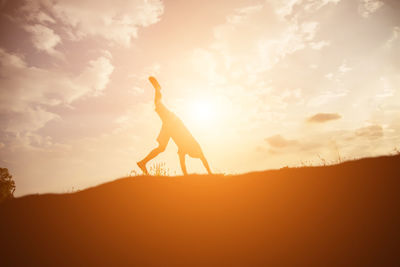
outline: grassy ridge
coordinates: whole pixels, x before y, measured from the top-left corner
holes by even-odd
[[[252,266],[257,265],[373,265],[386,266],[400,263],[397,253],[400,240],[400,208],[400,155],[358,160],[331,166],[292,168],[230,176],[191,175],[184,177],[146,177],[124,178],[78,192],[67,194],[30,195],[12,200],[0,206],[0,227],[2,263],[32,265],[36,263],[52,265],[155,265],[159,266],[176,265]]]

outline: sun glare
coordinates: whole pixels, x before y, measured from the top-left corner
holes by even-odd
[[[194,104],[193,109],[193,114],[196,119],[196,120],[201,121],[210,120],[212,116],[212,112],[210,103],[204,101],[202,102],[198,102]]]
[[[193,122],[198,126],[208,126],[214,124],[216,121],[217,114],[217,110],[213,102],[209,101],[205,99],[199,99],[201,100],[196,100],[190,103],[188,107],[188,110],[189,114],[188,114]]]

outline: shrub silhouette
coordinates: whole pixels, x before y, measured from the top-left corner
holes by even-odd
[[[166,163],[164,162],[160,162],[162,163],[153,163],[149,170],[149,175],[154,176],[168,176],[170,175],[170,171],[169,168],[166,167]],[[133,169],[128,174],[129,177],[138,176],[140,175],[137,171]]]
[[[7,199],[15,197],[13,196],[15,189],[15,183],[12,179],[12,175],[10,175],[8,169],[6,168],[0,168],[0,203]]]
[[[165,162],[160,162],[162,163],[154,163],[150,168],[150,174],[153,176],[169,176],[169,170],[166,166]]]

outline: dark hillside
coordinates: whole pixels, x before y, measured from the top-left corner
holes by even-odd
[[[284,265],[353,266],[360,265],[391,266],[400,264],[400,155],[345,162],[336,166],[293,168],[231,176],[217,176],[197,175],[182,177],[146,177],[124,178],[82,191],[70,194],[51,194],[26,196],[9,201],[0,206],[1,266],[14,265],[70,265],[105,265],[168,266],[172,265],[191,266],[195,265],[208,266],[251,266]]]

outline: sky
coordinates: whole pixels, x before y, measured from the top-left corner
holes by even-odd
[[[82,189],[125,176],[133,170],[140,173],[136,163],[157,145],[156,139],[162,124],[154,110],[154,91],[147,79],[149,75],[155,76],[161,84],[164,104],[182,119],[201,146],[214,172],[231,174],[293,166],[315,165],[393,153],[400,148],[400,0],[230,0],[208,1],[180,0],[114,0],[110,1],[78,0],[1,0],[0,6],[0,167],[8,168],[16,183],[16,196],[34,193],[67,192]],[[148,164],[165,163],[171,175],[181,175],[176,146],[171,140],[167,150]],[[200,160],[187,158],[188,172],[205,173]]]

